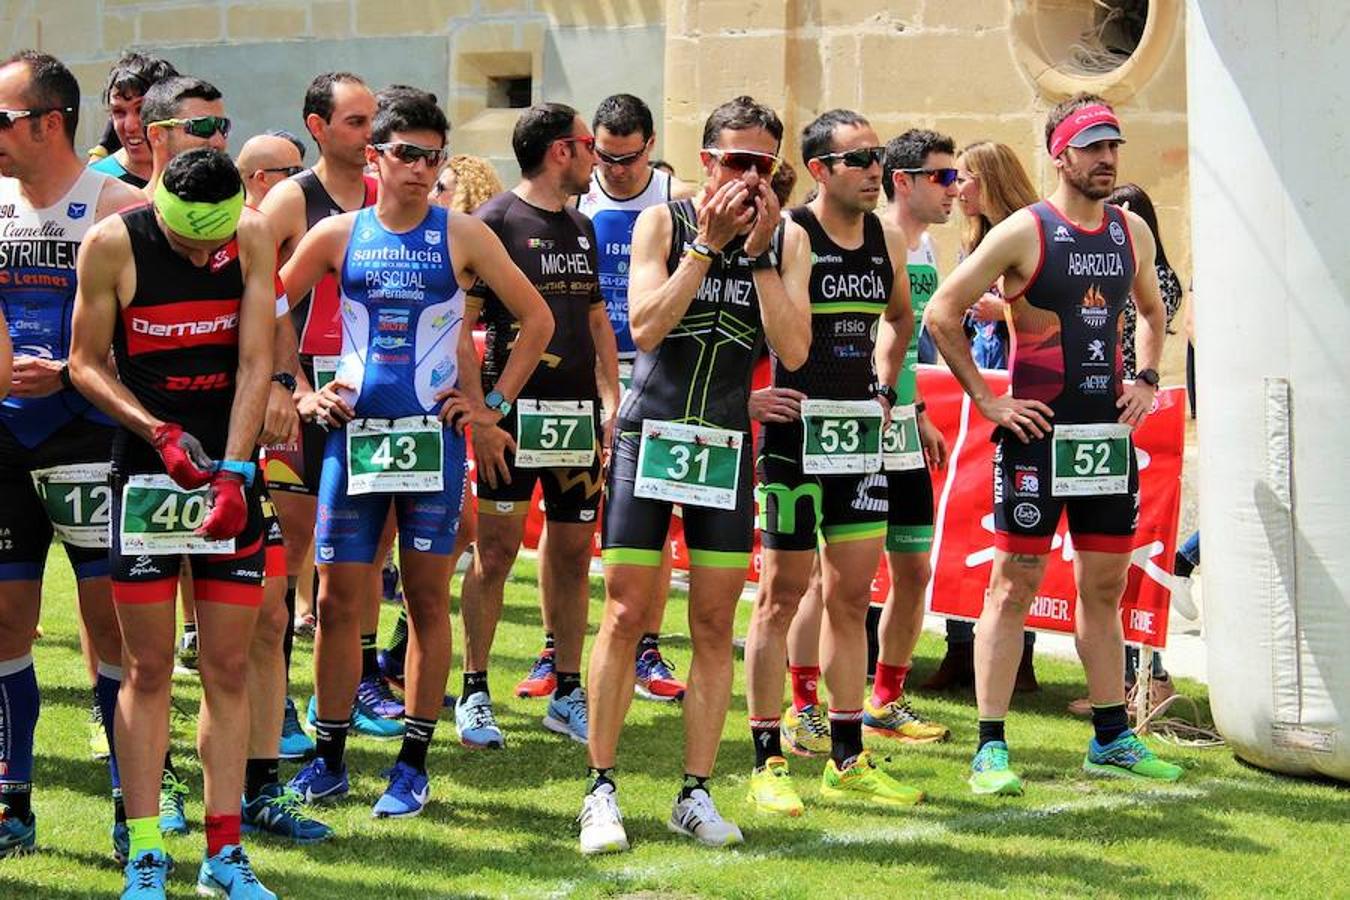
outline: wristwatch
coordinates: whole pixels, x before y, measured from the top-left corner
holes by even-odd
[[[870,387],[870,391],[874,396],[886,399],[891,406],[895,405],[898,399],[898,395],[895,389],[889,385],[878,382],[874,382]]]
[[[1159,373],[1154,368],[1147,368],[1136,373],[1136,380],[1155,388],[1159,387],[1160,379]]]
[[[686,244],[686,253],[703,259],[711,263],[718,253],[707,245],[697,241]]]
[[[490,409],[498,412],[503,416],[508,415],[512,408],[512,403],[506,400],[504,396],[498,391],[494,389],[488,393],[484,399],[485,405]]]
[[[758,256],[752,258],[751,265],[751,270],[758,270],[775,269],[778,265],[778,257],[775,251],[771,248]]]
[[[289,392],[294,392],[297,387],[297,381],[294,376],[287,372],[276,372],[270,380],[281,385]]]
[[[59,371],[59,379],[62,387],[68,390],[74,390],[75,388],[68,363],[63,363]]]

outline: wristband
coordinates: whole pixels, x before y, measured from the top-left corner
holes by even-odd
[[[222,460],[216,463],[216,471],[235,474],[242,477],[246,486],[251,487],[256,476],[257,465],[250,461]]]
[[[62,386],[68,390],[75,390],[68,363],[64,363],[59,371],[59,379]]]
[[[915,404],[915,411],[916,415],[925,412],[926,408],[926,402],[920,401]]]
[[[715,253],[708,245],[697,242],[686,244],[685,255],[694,257],[709,263],[713,261]]]
[[[752,271],[772,269],[776,269],[778,265],[778,258],[776,253],[771,249],[751,259],[751,267]]]
[[[889,385],[878,382],[875,382],[870,385],[870,392],[875,396],[886,399],[891,406],[895,406],[898,400],[898,395],[894,388]]]

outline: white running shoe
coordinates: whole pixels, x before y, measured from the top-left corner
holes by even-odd
[[[615,789],[609,785],[603,785],[584,797],[582,808],[577,820],[580,824],[580,850],[585,855],[625,851],[630,848],[618,805]]]
[[[1193,621],[1198,621],[1200,617],[1200,612],[1192,596],[1192,577],[1185,577],[1173,576],[1172,580],[1171,603],[1172,607],[1184,618]]]
[[[708,793],[701,788],[696,788],[686,799],[677,798],[667,825],[670,831],[693,838],[708,846],[721,847],[743,843],[744,839],[738,826],[722,818]]]

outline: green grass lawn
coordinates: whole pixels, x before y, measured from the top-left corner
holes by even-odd
[[[643,896],[787,897],[1154,896],[1350,896],[1350,798],[1343,789],[1273,776],[1241,765],[1225,750],[1164,752],[1188,769],[1180,785],[1162,788],[1089,780],[1078,769],[1090,728],[1062,710],[1083,688],[1077,667],[1044,658],[1037,663],[1043,691],[1017,701],[1008,726],[1016,763],[1028,786],[1024,798],[976,798],[963,783],[977,728],[971,699],[916,696],[922,711],[952,727],[952,743],[916,748],[877,745],[903,780],[927,790],[930,800],[913,810],[824,807],[815,802],[822,761],[793,760],[793,771],[809,810],[797,821],[756,817],[743,800],[750,759],[743,680],[738,676],[713,791],[722,812],[742,825],[748,843],[730,851],[705,850],[666,832],[665,823],[680,774],[682,732],[678,707],[635,700],[620,754],[620,795],[633,852],[588,860],[578,853],[574,820],[585,783],[585,748],[541,729],[544,701],[515,700],[510,689],[532,659],[540,640],[533,565],[522,563],[511,586],[497,640],[492,685],[509,748],[502,753],[470,752],[457,745],[452,721],[443,720],[430,756],[434,801],[420,819],[376,822],[369,813],[398,745],[354,738],[349,745],[353,795],[322,815],[339,833],[332,842],[305,849],[259,838],[246,842],[260,876],[283,897]],[[36,661],[43,692],[34,801],[39,820],[39,854],[0,862],[0,898],[115,896],[123,883],[110,854],[106,768],[88,757],[86,720],[90,693],[78,651],[71,577],[60,551],[54,552]],[[178,765],[193,786],[192,835],[167,842],[179,862],[170,896],[190,897],[203,847],[200,770],[195,761],[193,718],[174,716],[173,744]],[[684,598],[677,593],[666,616],[666,653],[684,670],[689,658]],[[303,703],[311,689],[311,645],[297,642],[292,694]],[[925,635],[912,681],[919,683],[937,662],[941,642]],[[200,692],[195,680],[175,683],[175,706],[194,711]],[[599,616],[600,585],[593,583],[592,622]],[[1203,687],[1182,682],[1182,692],[1203,699]],[[749,605],[742,604],[737,631],[743,634]],[[385,634],[394,617],[386,606]]]

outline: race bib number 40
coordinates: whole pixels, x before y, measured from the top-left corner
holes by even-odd
[[[348,494],[355,495],[377,493],[436,492],[443,490],[443,433],[441,421],[431,416],[413,416],[390,420],[354,420],[345,427],[348,459]]]
[[[737,505],[741,455],[744,436],[743,432],[644,419],[642,425],[634,495],[638,497],[688,505],[733,510]]]
[[[881,427],[882,414],[880,405],[875,400],[855,401],[807,400],[801,402],[803,432],[802,471],[806,474],[864,474],[880,471],[882,464]]]
[[[109,483],[110,463],[69,464],[31,472],[35,488],[44,505],[53,529],[66,544],[87,549],[107,549],[109,541],[111,490]]]
[[[1053,430],[1052,445],[1052,495],[1058,497],[1091,496],[1122,494],[1128,491],[1129,468],[1131,448],[1130,426],[1118,423],[1078,425],[1056,425]]]
[[[526,468],[587,467],[593,462],[595,454],[595,432],[593,422],[594,405],[592,401],[558,401],[519,399],[516,405],[518,417],[516,465]]]
[[[194,531],[202,525],[208,512],[209,490],[206,486],[192,491],[181,488],[167,475],[132,475],[123,487],[120,529],[120,552],[124,554],[218,554],[235,552],[235,539],[212,540],[195,535]]]
[[[905,471],[921,469],[926,465],[918,431],[916,407],[912,404],[893,407],[891,422],[883,434],[882,439],[883,468],[887,471]]]

